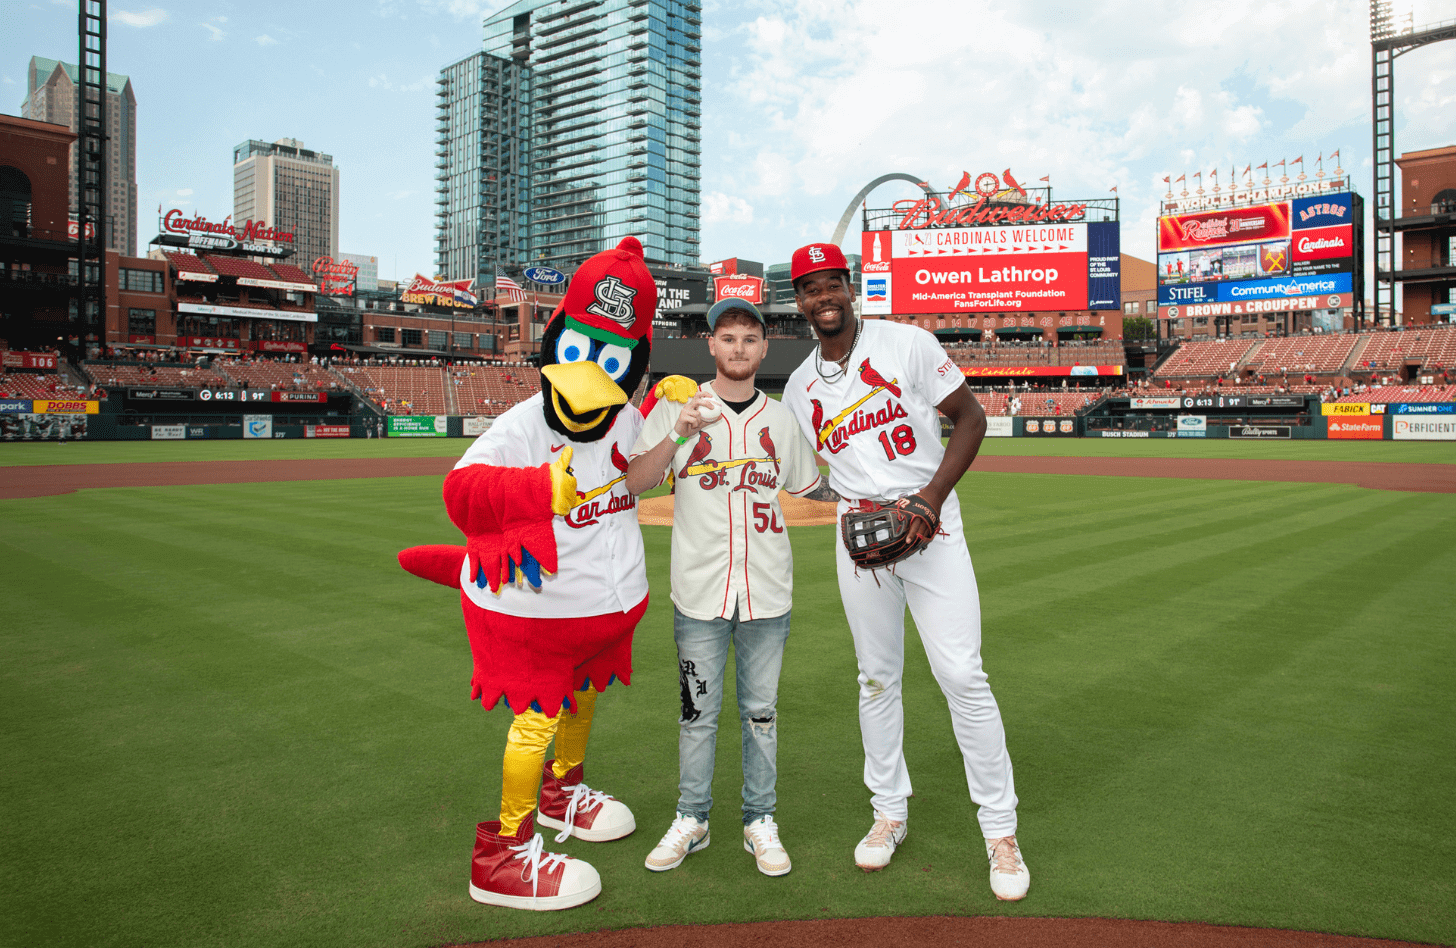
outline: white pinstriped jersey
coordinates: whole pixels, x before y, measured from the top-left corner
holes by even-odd
[[[542,574],[540,591],[525,585],[503,584],[498,595],[470,581],[468,559],[462,566],[462,590],[480,608],[510,615],[537,618],[593,616],[632,610],[648,593],[644,548],[633,495],[627,491],[625,481],[626,459],[624,455],[641,429],[642,417],[633,405],[623,407],[602,439],[585,443],[572,442],[548,427],[543,412],[543,397],[540,392],[503,413],[484,434],[476,439],[455,467],[482,464],[510,467],[533,467],[555,461],[565,444],[573,447],[571,466],[580,492],[588,498],[565,516],[552,516],[558,559],[558,573]]]
[[[792,555],[778,496],[780,488],[798,496],[811,490],[820,479],[815,458],[788,410],[759,391],[742,414],[723,403],[723,416],[677,448],[669,469],[676,476],[671,554],[671,599],[683,614],[696,619],[731,618],[736,608],[741,620],[772,618],[790,611],[792,599]],[[632,451],[632,458],[647,452],[669,436],[683,406],[663,398],[648,417]],[[713,395],[711,382],[702,389]]]
[[[822,376],[812,352],[790,377],[783,399],[804,433],[830,465],[830,486],[845,498],[887,502],[924,488],[934,475],[944,454],[937,405],[965,382],[961,372],[928,330],[879,319],[864,319],[861,338],[850,354],[847,372],[840,374],[836,365],[824,364]]]

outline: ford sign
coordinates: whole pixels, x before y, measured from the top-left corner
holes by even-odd
[[[545,285],[554,285],[564,283],[566,278],[562,272],[548,267],[538,266],[524,269],[524,276],[530,281]]]

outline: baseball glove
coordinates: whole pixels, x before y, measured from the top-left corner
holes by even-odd
[[[856,566],[871,569],[889,566],[924,548],[939,529],[939,513],[918,495],[908,495],[887,506],[872,505],[869,509],[853,509],[843,514],[840,519],[842,541]],[[924,536],[910,537],[911,524],[923,521],[928,528]]]

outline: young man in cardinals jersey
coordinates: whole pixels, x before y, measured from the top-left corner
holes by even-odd
[[[677,867],[688,854],[707,848],[717,730],[729,644],[733,643],[742,740],[744,846],[764,875],[782,876],[792,869],[773,816],[776,802],[777,689],[790,622],[792,558],[778,491],[821,500],[837,499],[819,477],[814,455],[787,409],[755,388],[756,372],[767,350],[765,319],[751,302],[731,298],[716,302],[707,315],[716,377],[684,404],[661,400],[646,419],[633,447],[625,486],[636,495],[675,476],[671,564],[671,593],[681,689],[679,802],[673,824],[645,860],[648,870],[663,871]]]
[[[887,568],[857,570],[842,543],[836,543],[838,580],[859,667],[859,717],[866,758],[864,772],[874,811],[873,827],[855,848],[855,864],[867,871],[883,869],[906,837],[911,784],[903,752],[904,717],[901,690],[904,654],[904,614],[907,603],[949,709],[989,859],[991,888],[999,900],[1024,898],[1030,877],[1016,840],[1016,794],[1000,714],[980,662],[980,602],[954,487],[975,458],[986,430],[985,416],[959,370],[929,332],[887,320],[859,320],[852,311],[855,294],[845,257],[836,245],[825,243],[803,246],[792,256],[791,271],[797,307],[812,325],[819,345],[790,378],[783,400],[810,441],[829,462],[831,487],[841,495],[839,511],[877,507],[914,493],[940,512],[940,527],[922,550]],[[939,410],[955,425],[947,445],[941,446]],[[923,537],[925,525],[917,520],[911,529]]]

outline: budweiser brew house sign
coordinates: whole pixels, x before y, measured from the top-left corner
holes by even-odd
[[[460,308],[475,308],[477,304],[477,297],[472,291],[474,280],[437,281],[426,278],[417,273],[401,295],[402,302]]]

